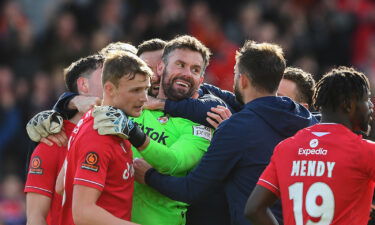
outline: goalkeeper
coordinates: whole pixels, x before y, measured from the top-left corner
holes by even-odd
[[[134,149],[134,157],[142,157],[161,172],[167,174],[178,176],[184,176],[197,164],[205,152],[210,142],[212,131],[211,129],[182,118],[172,117],[161,111],[156,111],[144,110],[141,116],[133,120],[139,124],[129,131],[122,133],[122,129],[111,129],[117,127],[112,122],[117,119],[108,117],[108,113],[97,114],[95,120],[95,125],[99,132],[105,134],[116,134],[129,136],[129,140],[138,151]],[[188,36],[181,36],[169,42],[166,47],[163,54],[163,63],[159,69],[163,71],[162,80],[162,87],[159,93],[159,98],[178,100],[192,97],[196,97],[198,88],[202,82],[204,70],[208,63],[209,57],[209,50],[195,38]],[[169,198],[158,193],[151,188],[141,184],[136,183],[134,193],[132,217],[132,221],[145,225],[169,224],[174,225],[185,224],[185,217],[187,204],[171,200]]]
[[[134,156],[138,158],[142,156],[161,172],[173,175],[183,176],[196,165],[207,149],[212,134],[210,129],[192,122],[186,119],[171,117],[161,111],[152,111],[144,110],[141,117],[134,120],[141,125],[135,127],[129,132],[118,133],[123,130],[118,128],[114,131],[116,127],[111,123],[116,119],[108,117],[108,115],[116,115],[102,110],[96,110],[97,112],[95,120],[102,122],[96,124],[96,128],[99,128],[99,132],[109,134],[109,133],[129,136],[130,142],[140,150],[140,152],[134,151]],[[173,40],[169,43],[163,56],[163,66],[159,68],[163,73],[163,87],[159,97],[177,100],[192,97],[197,97],[197,90],[203,79],[204,70],[208,63],[209,53],[207,48],[194,38],[188,36],[184,36]],[[133,204],[132,221],[144,224],[185,224],[186,204],[174,201],[156,192],[152,189],[146,186],[136,183]],[[139,129],[142,128],[144,132]]]

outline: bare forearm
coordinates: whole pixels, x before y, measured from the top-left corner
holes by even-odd
[[[45,218],[46,217],[44,217],[40,215],[39,216],[37,215],[29,216],[28,214],[27,219],[27,225],[47,225]]]
[[[269,209],[265,210],[260,210],[256,212],[257,213],[250,216],[248,216],[249,220],[251,221],[253,225],[279,225],[279,224]]]
[[[136,224],[116,217],[104,209],[96,205],[92,205],[94,206],[81,207],[80,209],[73,209],[73,218],[76,225],[100,225],[104,224],[111,225],[136,225]]]
[[[51,201],[52,200],[48,197],[40,194],[29,192],[26,196],[26,207],[27,225],[47,225],[46,220],[50,207]]]

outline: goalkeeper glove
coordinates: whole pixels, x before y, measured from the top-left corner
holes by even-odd
[[[26,128],[28,134],[31,140],[38,142],[42,139],[40,138],[46,137],[51,134],[55,134],[60,132],[63,126],[63,119],[61,115],[57,112],[52,110],[47,110],[41,112],[37,114],[27,123]]]
[[[94,118],[94,129],[97,129],[100,135],[116,135],[124,139],[128,139],[133,146],[137,148],[143,145],[146,139],[146,134],[141,130],[137,124],[127,117],[123,111],[112,106],[95,106],[92,114]]]

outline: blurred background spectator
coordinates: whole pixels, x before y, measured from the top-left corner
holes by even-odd
[[[190,34],[198,38],[212,50],[213,56],[207,71],[205,81],[231,91],[233,84],[233,71],[235,51],[248,39],[278,43],[282,46],[286,54],[288,66],[300,67],[314,75],[316,80],[331,67],[340,65],[353,66],[365,72],[375,87],[375,0],[238,0],[234,1],[220,0],[154,0],[104,0],[100,1],[88,0],[6,0],[0,3],[0,180],[15,183],[14,179],[24,180],[27,151],[31,148],[25,133],[25,123],[37,112],[51,108],[54,101],[64,90],[62,70],[72,62],[83,56],[94,53],[109,43],[116,41],[129,42],[136,45],[145,40],[152,38],[170,39],[179,34]],[[2,205],[6,198],[15,199],[0,194]],[[17,224],[2,218],[4,224]],[[1,192],[6,195],[4,185]]]

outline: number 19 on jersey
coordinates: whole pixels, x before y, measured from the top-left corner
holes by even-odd
[[[335,205],[333,192],[330,187],[326,184],[322,182],[317,182],[311,185],[308,189],[304,199],[303,192],[304,183],[300,182],[297,182],[289,186],[289,199],[293,201],[293,207],[294,217],[297,225],[303,225],[303,205],[306,211],[309,216],[321,219],[317,222],[310,220],[306,221],[306,225],[328,225],[332,222],[334,215],[334,209]]]

